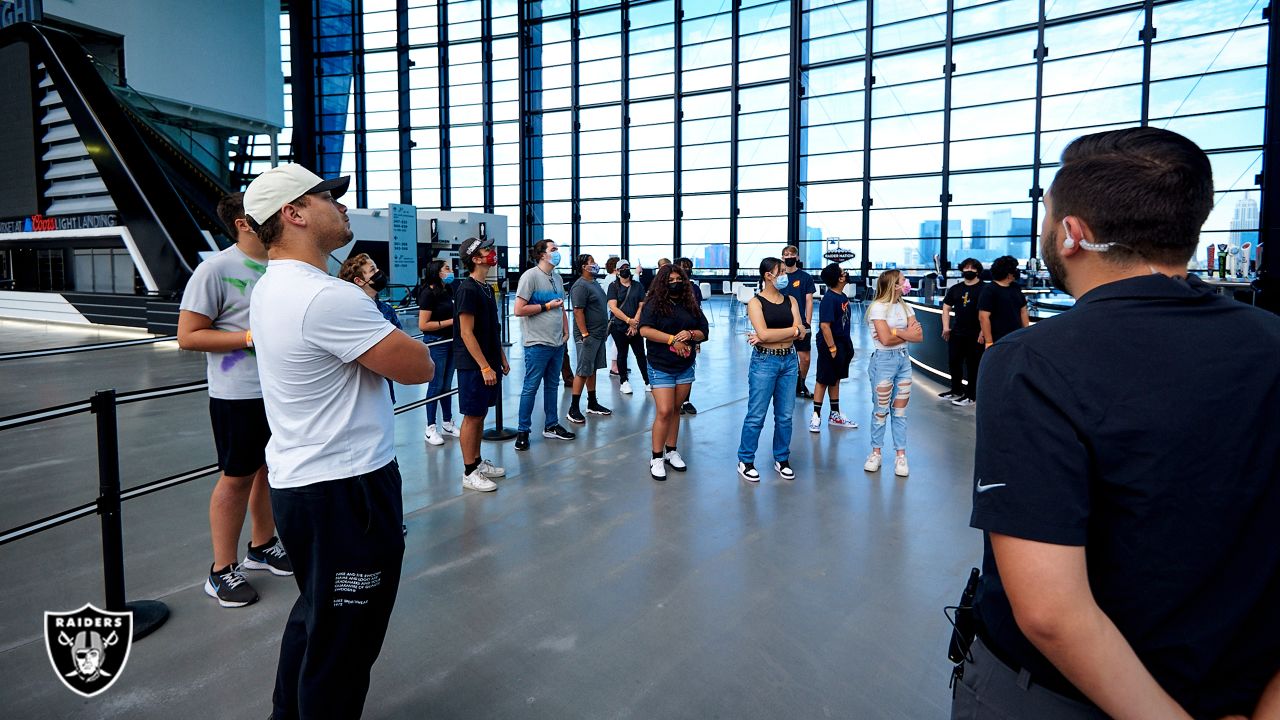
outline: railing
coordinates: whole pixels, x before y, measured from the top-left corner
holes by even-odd
[[[98,497],[94,501],[65,509],[53,514],[0,532],[0,546],[8,544],[96,514],[101,518],[104,580],[106,609],[112,611],[132,611],[134,615],[134,639],[145,637],[163,624],[168,616],[168,609],[161,601],[126,601],[121,512],[123,502],[182,485],[218,472],[217,464],[207,465],[122,490],[119,463],[119,441],[117,425],[117,407],[124,405],[205,391],[208,383],[204,381],[118,393],[115,389],[99,390],[90,399],[0,418],[0,431],[90,412],[95,415],[99,479]],[[456,394],[457,388],[394,408],[393,413],[399,415]],[[499,392],[495,429],[502,430],[501,392]],[[452,342],[446,339],[427,343],[428,347]],[[495,439],[490,432],[486,432],[485,439]]]

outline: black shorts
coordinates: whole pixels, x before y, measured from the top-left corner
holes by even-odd
[[[458,406],[462,415],[472,417],[485,417],[488,413],[488,409],[495,406],[501,384],[501,375],[498,382],[491,386],[484,383],[483,376],[480,370],[457,369],[458,395]]]
[[[814,331],[812,327],[806,326],[807,333],[801,338],[796,339],[793,343],[794,349],[798,352],[810,352],[812,347],[812,339]]]
[[[210,397],[210,414],[218,460],[218,466],[225,475],[232,477],[249,477],[265,465],[265,449],[271,433],[266,416],[264,402],[261,398],[236,400],[221,399]]]
[[[851,343],[847,344],[837,341],[837,353],[833,359],[828,348],[823,344],[819,344],[817,351],[816,374],[816,382],[826,386],[833,386],[848,377],[850,364],[854,356],[854,351]]]

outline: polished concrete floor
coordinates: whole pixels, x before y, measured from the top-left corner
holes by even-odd
[[[968,528],[974,413],[936,400],[938,385],[919,377],[910,410],[911,478],[863,473],[870,412],[864,349],[843,386],[843,409],[864,428],[807,433],[808,402],[798,400],[792,458],[798,478],[786,482],[767,470],[758,486],[740,481],[733,468],[746,395],[745,325],[716,300],[716,324],[700,361],[692,398],[701,412],[682,421],[680,447],[691,469],[657,484],[646,474],[651,401],[644,393],[624,397],[602,373],[600,397],[616,411],[612,418],[590,418],[574,443],[535,440],[531,451],[517,454],[510,443],[485,445],[485,454],[509,471],[496,494],[463,493],[457,441],[436,448],[423,444],[421,409],[396,417],[409,536],[397,606],[366,704],[367,718],[942,718],[948,711],[947,625],[941,607],[954,601],[981,548],[980,534]],[[207,512],[211,477],[125,503],[124,517],[128,597],[164,600],[173,616],[158,632],[136,644],[120,681],[102,696],[86,700],[68,692],[52,674],[41,637],[44,610],[70,610],[102,598],[100,537],[96,518],[85,519],[0,547],[0,715],[9,718],[259,718],[267,716],[280,630],[297,591],[292,579],[250,574],[263,599],[244,610],[221,610],[201,589],[209,558]],[[92,418],[85,415],[0,432],[0,531],[93,499],[97,482]],[[202,379],[203,359],[171,347],[151,346],[0,363],[1,416],[82,398],[98,387],[140,388]],[[203,393],[121,407],[121,460],[126,487],[208,464],[214,457]],[[506,424],[513,426],[522,352],[510,347],[514,378],[505,384]],[[766,423],[759,458],[766,471],[772,423]],[[400,403],[422,396],[420,388],[401,388]],[[7,346],[9,327],[0,326],[0,346]]]

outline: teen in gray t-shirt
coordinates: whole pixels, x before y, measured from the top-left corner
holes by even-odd
[[[570,297],[575,310],[583,310],[585,314],[585,323],[589,335],[594,338],[602,338],[607,335],[608,319],[607,300],[603,289],[596,281],[580,278],[571,286]],[[577,324],[573,322],[574,338],[580,337]]]
[[[564,300],[565,296],[563,282],[559,274],[554,270],[550,273],[546,273],[537,265],[523,272],[518,282],[516,294],[528,304],[541,305],[557,300]],[[561,346],[565,344],[564,331],[564,320],[562,311],[523,316],[523,345],[527,347],[532,345]]]
[[[266,265],[255,261],[234,245],[205,260],[197,266],[183,293],[180,309],[197,313],[211,319],[213,330],[244,332],[249,331],[249,306],[253,288],[266,271]],[[252,347],[225,352],[206,352],[209,397],[231,400],[262,398],[256,359]]]

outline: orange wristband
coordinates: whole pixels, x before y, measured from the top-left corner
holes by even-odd
[[[252,334],[251,330],[246,330],[245,335],[246,348],[253,348],[253,343]]]

